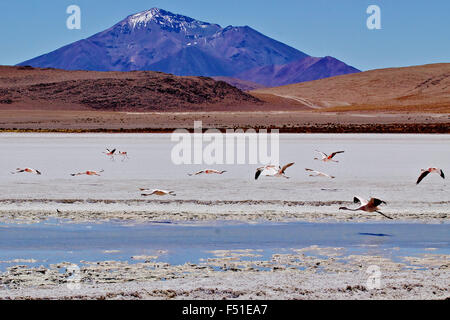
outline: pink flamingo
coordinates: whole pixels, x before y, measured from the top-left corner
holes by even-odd
[[[425,170],[423,169],[421,169],[421,173],[422,172],[418,179],[416,183],[416,185],[420,183],[428,174],[432,173],[436,173],[440,175],[444,180],[445,178],[444,172],[441,169],[437,168],[429,168]]]
[[[356,196],[354,198],[354,203],[360,203],[360,207],[354,209],[350,209],[346,207],[340,207],[339,210],[357,211],[359,210],[367,212],[376,212],[380,214],[389,219],[394,219],[380,212],[378,206],[382,204],[386,204],[386,202],[382,200],[376,198],[372,198],[368,201],[360,197]]]

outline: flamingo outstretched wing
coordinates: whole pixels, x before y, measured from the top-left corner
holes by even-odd
[[[356,203],[354,204],[360,203],[362,206],[367,204],[369,202],[363,198],[359,196],[354,196],[353,202]]]
[[[290,163],[289,163],[284,166],[281,168],[281,172],[284,173],[286,169],[295,164],[294,162]]]
[[[334,152],[327,158],[331,159],[337,154],[346,152],[344,151],[336,151],[338,152]]]
[[[316,150],[314,151],[320,153],[323,159],[328,158],[328,155],[326,153]]]
[[[416,183],[416,185],[420,183],[430,172],[431,171],[425,170],[424,170],[419,177]]]

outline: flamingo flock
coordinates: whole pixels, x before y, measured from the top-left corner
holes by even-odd
[[[384,201],[373,197],[368,201],[361,197],[355,195],[353,202],[360,205],[354,208],[340,207],[339,210],[373,212],[377,213],[389,219],[393,218],[381,212],[379,206],[383,204],[388,204]],[[285,173],[287,169],[295,164],[293,161],[283,166],[271,164],[256,168],[254,180],[258,180],[260,176],[289,178]],[[176,196],[175,191],[159,189],[139,188],[141,192],[141,196],[151,196],[155,195],[160,196]],[[426,177],[431,173],[435,173],[445,180],[445,175],[442,169],[434,167],[426,169],[421,169],[421,173],[416,182],[416,186]],[[337,151],[327,154],[321,151],[315,150],[315,152],[320,153],[321,157],[320,159],[316,157],[314,159],[325,163],[330,162],[338,163],[339,161],[332,159],[338,154],[344,153],[346,151]],[[193,173],[188,173],[188,176],[211,175],[221,175],[227,172],[226,170],[204,169]],[[116,149],[107,149],[103,152],[106,156],[113,160],[115,155],[120,155],[123,159],[128,159],[128,153],[125,151],[119,151]],[[322,177],[332,179],[336,177],[326,173],[308,168],[304,169],[312,177]],[[42,172],[36,169],[26,167],[24,168],[18,168],[10,174],[28,173],[42,176]],[[99,176],[105,170],[89,170],[69,174],[72,176],[79,176],[83,175],[90,176]]]

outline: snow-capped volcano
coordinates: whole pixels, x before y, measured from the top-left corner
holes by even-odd
[[[108,29],[83,40],[78,41],[49,53],[24,62],[19,65],[30,65],[36,67],[48,67],[73,70],[121,71],[144,70],[160,71],[177,75],[216,76],[224,76],[233,77],[255,69],[270,66],[285,65],[309,57],[307,54],[268,37],[247,26],[240,27],[230,26],[223,28],[219,25],[196,20],[189,17],[173,13],[157,8],[153,8],[129,16]],[[249,80],[250,73],[246,73],[246,79]],[[326,72],[323,74],[333,74],[333,72]]]
[[[215,25],[208,23],[196,20],[182,15],[176,14],[157,8],[152,8],[152,9],[141,12],[130,16],[125,19],[126,23],[133,29],[146,28],[152,23],[154,23],[171,30],[178,32],[190,33],[194,30],[200,29],[204,29],[208,28],[212,26],[214,28],[210,28],[215,32],[221,29],[219,25]]]

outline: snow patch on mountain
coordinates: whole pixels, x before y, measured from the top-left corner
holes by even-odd
[[[196,20],[189,17],[173,13],[157,8],[152,8],[152,9],[137,13],[128,17],[127,22],[132,29],[147,28],[149,24],[154,23],[167,28],[173,29],[175,31],[182,31],[186,32],[191,29],[195,29],[200,28],[205,29],[212,25],[212,24]],[[221,26],[215,25],[216,26],[220,28]]]

